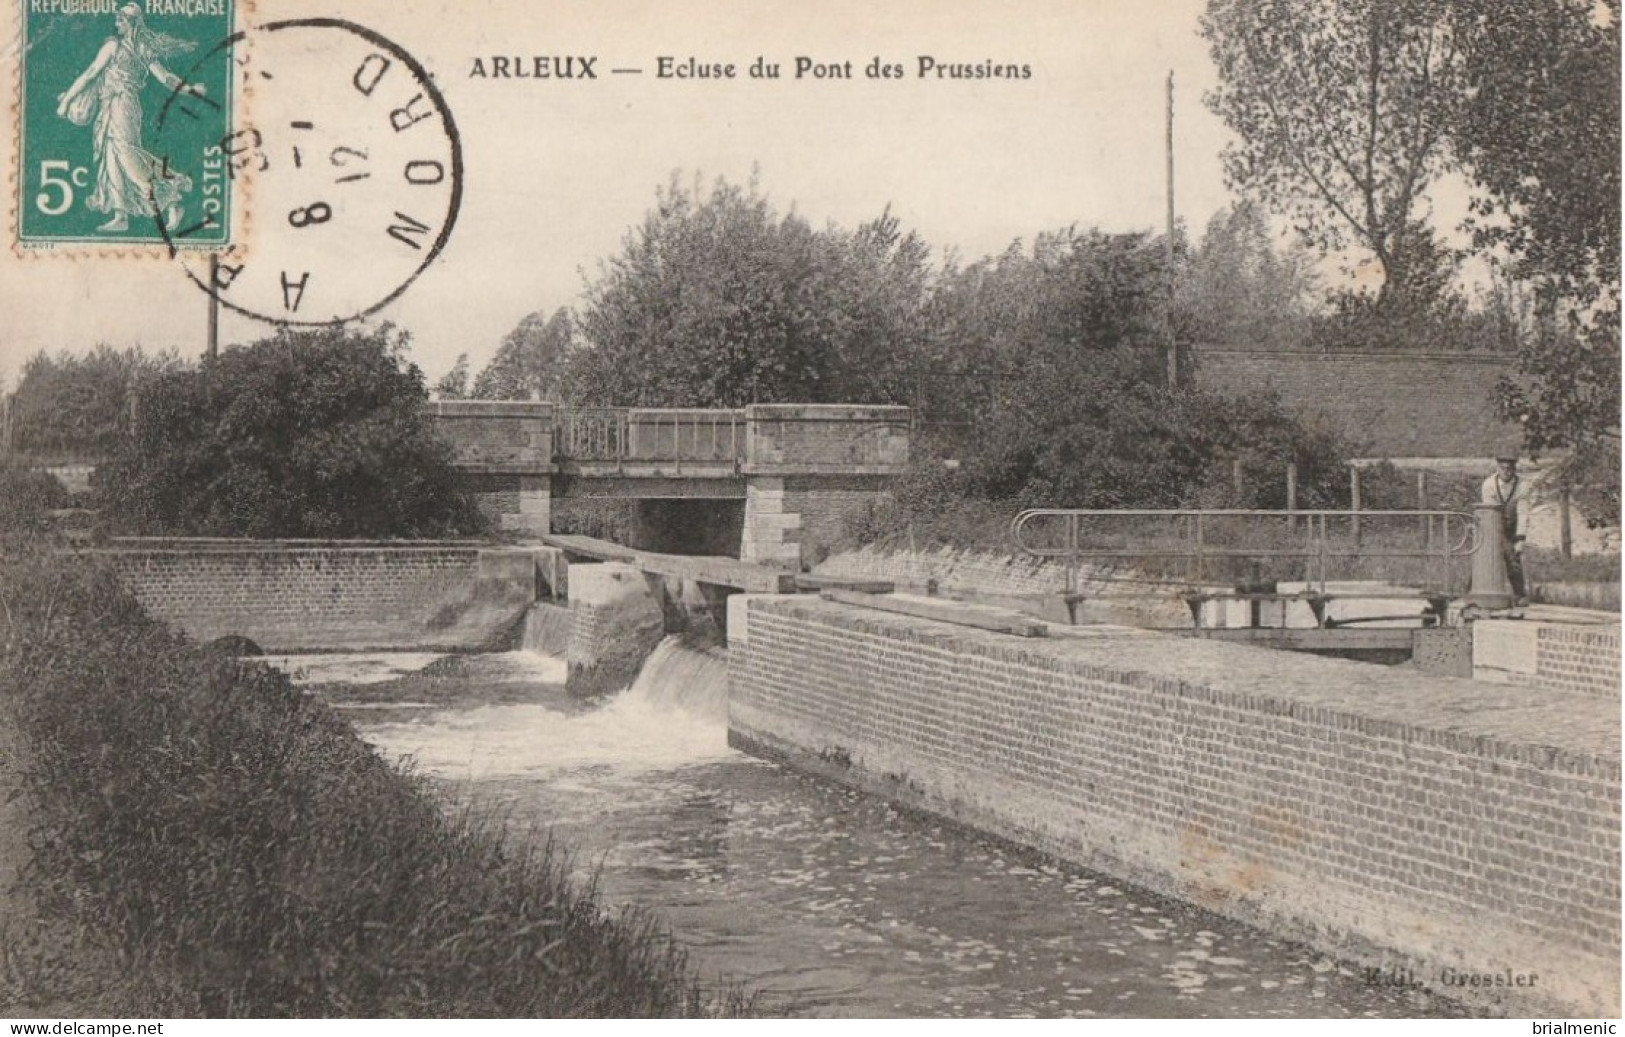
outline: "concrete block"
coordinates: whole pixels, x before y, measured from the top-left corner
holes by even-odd
[[[1416,667],[1424,672],[1450,676],[1471,678],[1474,674],[1472,655],[1472,632],[1470,628],[1453,627],[1449,628],[1425,628],[1415,630],[1412,635],[1413,643],[1412,660]]]
[[[1516,620],[1481,620],[1472,625],[1473,644],[1472,655],[1475,674],[1481,670],[1498,671],[1503,674],[1533,676],[1537,673],[1537,648],[1539,625]]]
[[[569,565],[566,553],[561,549],[553,547],[536,547],[530,549],[535,565],[538,583],[538,590],[541,595],[558,600],[568,599],[568,573]]]
[[[781,532],[802,528],[802,515],[793,513],[781,513],[779,514],[757,514],[747,520],[747,527],[760,536],[764,534],[771,536],[774,532]]]
[[[571,607],[606,606],[648,596],[648,589],[642,572],[637,567],[617,562],[574,564],[569,569]]]
[[[499,583],[512,587],[516,593],[524,593],[531,598],[535,597],[536,583],[535,566],[530,550],[522,548],[505,549],[488,548],[479,550],[476,569],[477,578],[483,583]]]

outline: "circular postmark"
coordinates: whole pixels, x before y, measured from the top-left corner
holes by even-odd
[[[401,295],[436,258],[453,229],[460,205],[462,174],[461,140],[443,96],[423,66],[397,45],[372,30],[338,18],[283,20],[233,34],[205,55],[198,67],[226,53],[244,113],[211,148],[209,158],[220,163],[227,196],[235,186],[236,206],[175,219],[160,211],[155,219],[166,246],[193,282],[236,313],[277,324],[320,325],[365,318]],[[159,138],[188,124],[188,111],[208,102],[189,89],[187,77],[172,90],[157,120]],[[213,250],[190,247],[196,235],[218,229],[220,220],[230,221],[230,244]]]

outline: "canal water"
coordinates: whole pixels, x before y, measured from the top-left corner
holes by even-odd
[[[724,664],[720,652],[690,649],[668,639],[630,690],[599,704],[577,703],[564,692],[562,662],[522,651],[488,656],[283,659],[280,664],[349,714],[364,737],[460,794],[498,800],[517,826],[552,827],[610,906],[639,905],[659,913],[708,979],[726,976],[761,992],[769,1008],[808,1016],[996,1017],[1437,1017],[1463,1014],[1463,1008],[1417,991],[1367,983],[1362,970],[1196,909],[1073,867],[1061,866],[727,748]]]

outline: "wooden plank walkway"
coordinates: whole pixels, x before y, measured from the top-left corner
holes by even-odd
[[[1031,638],[1049,636],[1049,625],[1012,609],[977,605],[943,599],[921,598],[913,595],[875,594],[836,589],[828,589],[820,591],[820,597],[825,600],[1000,633]]]
[[[750,593],[795,593],[796,574],[722,556],[694,556],[667,554],[630,548],[603,539],[571,534],[546,534],[539,537],[540,541],[576,557],[625,563],[650,574],[687,579],[702,583],[735,588]]]

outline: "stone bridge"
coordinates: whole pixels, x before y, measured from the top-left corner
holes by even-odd
[[[441,436],[453,446],[454,461],[482,506],[507,529],[542,535],[551,532],[554,500],[632,498],[655,515],[642,548],[683,553],[718,553],[721,540],[742,560],[792,570],[800,567],[817,545],[836,542],[849,518],[881,500],[908,460],[911,415],[907,407],[867,405],[761,404],[738,409],[570,408],[547,402],[445,400],[427,404]]]

